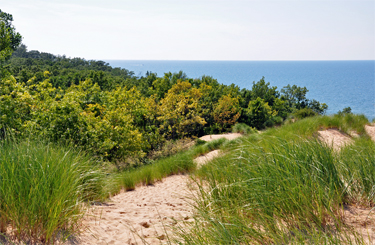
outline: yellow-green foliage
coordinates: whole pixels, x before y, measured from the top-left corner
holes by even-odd
[[[214,111],[213,112],[215,122],[217,126],[220,130],[225,130],[223,129],[229,128],[236,123],[240,116],[241,109],[239,105],[239,99],[237,98],[233,98],[229,95],[225,95],[220,98],[216,107]]]
[[[10,128],[13,131],[20,131],[22,127],[23,121],[27,119],[30,111],[30,105],[32,102],[32,98],[28,91],[25,88],[25,87],[17,83],[15,78],[12,76],[6,79],[0,81],[0,87],[0,129]]]
[[[160,131],[167,137],[172,139],[185,136],[186,135],[190,135],[196,132],[197,128],[206,124],[206,122],[199,114],[200,109],[199,100],[202,95],[201,91],[196,88],[192,88],[192,85],[188,82],[184,81],[180,81],[172,87],[161,101],[159,109],[160,116],[157,119],[161,122]]]
[[[48,79],[35,85],[31,79],[28,85],[18,83],[11,77],[7,80],[2,80],[1,84],[0,107],[2,113],[0,126],[4,129],[9,128],[21,134],[31,132],[43,135],[55,141],[65,140],[88,149],[94,153],[110,159],[119,159],[131,156],[142,156],[144,144],[142,135],[136,127],[147,114],[147,110],[144,99],[135,89],[128,90],[120,88],[113,91],[104,93],[97,84],[93,84],[90,80],[83,81],[78,85],[74,85],[65,91],[53,88]]]

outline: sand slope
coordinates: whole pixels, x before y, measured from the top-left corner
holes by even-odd
[[[207,163],[220,155],[221,151],[219,150],[215,150],[203,155],[198,157],[194,159],[194,162],[197,163],[197,168],[199,168],[203,165]]]
[[[365,130],[366,132],[374,142],[375,140],[375,125],[373,124],[371,125],[365,125]]]
[[[319,137],[319,139],[329,146],[331,146],[336,150],[338,151],[342,147],[348,144],[351,144],[353,141],[349,136],[343,133],[336,129],[329,129],[322,131],[318,131]]]

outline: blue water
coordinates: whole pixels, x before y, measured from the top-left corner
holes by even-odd
[[[259,81],[264,75],[266,82],[270,82],[271,86],[277,86],[279,90],[288,84],[300,86],[305,86],[309,91],[307,95],[308,99],[315,99],[328,105],[327,114],[333,114],[346,107],[351,107],[353,113],[364,114],[371,120],[375,118],[375,61],[261,61],[140,61],[118,60],[106,60],[112,67],[122,67],[134,72],[136,76],[144,76],[147,71],[157,72],[158,76],[163,76],[165,72],[173,72],[184,71],[189,78],[198,78],[204,75],[211,76],[216,79],[221,83],[228,85],[232,83],[237,85],[241,88],[251,89],[253,81]]]

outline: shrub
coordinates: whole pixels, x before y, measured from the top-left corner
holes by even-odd
[[[300,119],[308,117],[312,117],[318,115],[318,114],[311,109],[309,108],[304,108],[302,109],[298,109],[300,110],[295,111],[293,115],[297,118]]]
[[[162,144],[159,145],[159,147],[152,151],[148,154],[148,158],[154,160],[167,157],[178,153],[187,149],[194,144],[193,140],[189,138],[183,138],[185,139],[175,140],[171,140],[167,141]],[[197,143],[198,141],[200,139],[197,139]]]
[[[246,124],[247,124],[258,129],[261,129],[265,127],[264,123],[276,114],[268,104],[267,102],[266,102],[262,99],[258,97],[256,100],[254,100],[250,101],[247,109],[245,109],[245,114],[247,119]]]

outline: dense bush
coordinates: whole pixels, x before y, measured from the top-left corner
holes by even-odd
[[[316,116],[317,114],[316,112],[309,108],[303,108],[298,110],[293,113],[294,117],[299,118],[297,119],[301,119],[303,118]]]

